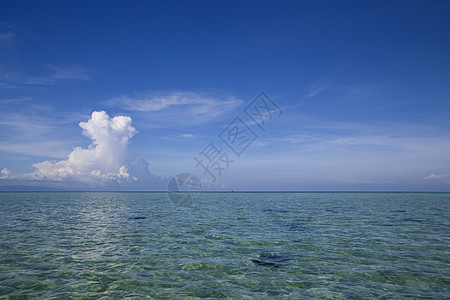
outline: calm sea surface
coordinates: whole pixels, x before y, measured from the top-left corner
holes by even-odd
[[[28,296],[34,298],[142,298],[161,298],[304,299],[411,298],[450,299],[450,193],[204,193],[192,207],[176,207],[165,193],[0,193],[0,298]]]

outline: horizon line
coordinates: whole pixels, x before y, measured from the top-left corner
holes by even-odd
[[[218,191],[209,190],[199,192],[201,193],[450,193],[450,190],[448,191],[407,190],[382,190],[378,191],[374,190],[225,190],[216,190]],[[174,193],[166,190],[55,190],[16,190],[12,189],[10,190],[0,190],[0,193],[8,193],[12,192],[17,193],[23,192],[28,193],[40,192],[47,193],[65,193],[70,192],[77,193],[75,192],[86,193]],[[175,193],[184,193],[190,193],[190,191],[175,191]]]

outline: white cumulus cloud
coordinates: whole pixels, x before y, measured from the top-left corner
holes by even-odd
[[[12,177],[12,173],[9,169],[5,168],[4,168],[0,170],[0,179],[10,179]]]
[[[36,169],[35,172],[28,174],[29,179],[65,180],[66,179],[91,182],[125,179],[126,181],[129,177],[127,163],[129,159],[127,153],[127,146],[131,138],[137,133],[136,129],[132,126],[132,119],[127,116],[117,116],[112,118],[104,111],[95,111],[87,122],[80,122],[79,125],[83,130],[83,135],[91,139],[92,142],[87,149],[79,147],[75,147],[66,160],[54,161],[46,161],[33,164]]]

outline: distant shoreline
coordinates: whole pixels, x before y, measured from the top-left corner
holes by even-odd
[[[47,193],[168,193],[168,191],[160,190],[161,191],[120,190],[66,190],[50,189],[46,189],[39,187],[43,189],[31,189],[34,188],[19,190],[21,189],[15,189],[12,187],[8,187],[9,189],[0,186],[0,193],[19,193],[23,192],[30,193],[38,192]],[[200,193],[228,193],[232,194],[247,193],[450,193],[450,191],[332,191],[334,190],[326,191],[263,191],[254,191],[250,190],[246,191],[213,191],[209,190],[207,191],[203,191]],[[189,193],[189,191],[179,191],[176,193]]]

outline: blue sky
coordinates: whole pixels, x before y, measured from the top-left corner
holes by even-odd
[[[68,189],[150,189],[165,190],[169,178],[181,172],[193,172],[202,182],[205,190],[395,190],[450,191],[450,3],[446,1],[78,1],[2,1],[0,18],[0,185],[38,185]],[[237,116],[258,136],[238,157],[218,136]],[[266,120],[264,132],[243,111],[262,90],[284,112]],[[217,175],[215,180],[194,160],[212,142],[220,151],[223,165],[224,152],[231,162],[219,175],[211,163],[209,170]]]

